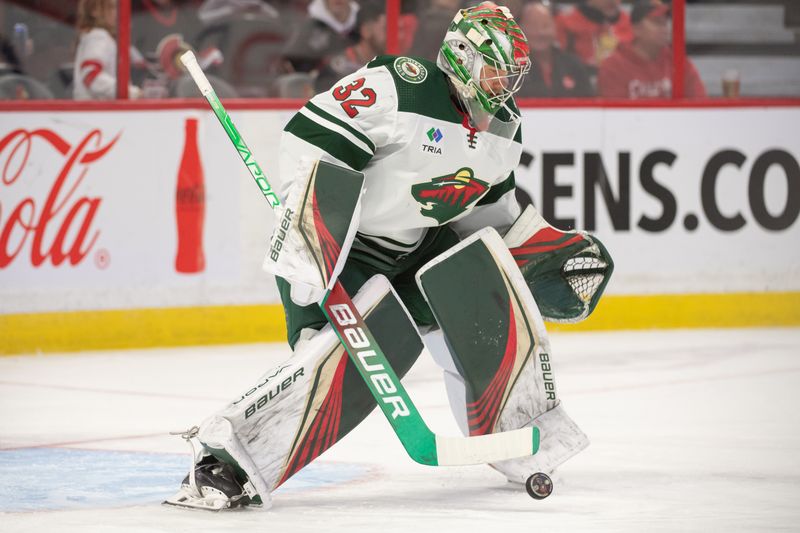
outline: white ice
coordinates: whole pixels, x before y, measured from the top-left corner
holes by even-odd
[[[283,345],[256,345],[107,352],[0,358],[0,532],[165,532],[320,531],[443,532],[487,531],[735,531],[800,530],[800,329],[748,329],[556,334],[551,337],[559,392],[570,415],[592,439],[591,447],[564,465],[554,476],[555,492],[546,500],[536,501],[488,467],[438,468],[413,464],[379,411],[276,493],[272,510],[215,513],[167,508],[158,504],[178,486],[188,466],[188,446],[167,432],[187,428],[229,400],[289,352]],[[425,353],[404,381],[430,427],[441,434],[457,435],[438,368]]]

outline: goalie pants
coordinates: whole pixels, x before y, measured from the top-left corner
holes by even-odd
[[[414,251],[404,254],[392,251],[371,243],[367,237],[357,236],[339,279],[349,294],[355,294],[368,279],[377,274],[386,276],[418,326],[432,326],[436,324],[433,314],[416,284],[415,275],[418,269],[432,259],[456,245],[460,241],[454,230],[445,226],[429,229],[422,242]],[[285,313],[287,329],[287,338],[292,349],[299,338],[302,329],[307,328],[318,330],[328,323],[319,306],[315,304],[303,307],[296,304],[290,299],[290,284],[282,278],[276,278]]]

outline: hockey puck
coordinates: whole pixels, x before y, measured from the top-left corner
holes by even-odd
[[[525,484],[526,490],[531,497],[538,500],[548,497],[553,492],[553,484],[551,478],[547,475],[540,472],[532,475],[528,478]]]

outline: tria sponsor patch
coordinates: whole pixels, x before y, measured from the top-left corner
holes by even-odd
[[[432,127],[425,133],[429,141],[430,141],[436,144],[422,144],[422,151],[424,152],[431,153],[437,155],[442,155],[442,149],[436,145],[442,140],[444,136],[439,128],[435,127]]]
[[[429,140],[438,144],[441,140],[443,138],[443,134],[439,128],[431,127],[426,133]]]

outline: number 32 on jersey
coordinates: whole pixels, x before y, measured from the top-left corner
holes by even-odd
[[[346,85],[335,87],[332,92],[335,99],[341,102],[341,106],[350,118],[355,118],[359,113],[358,107],[369,107],[376,103],[376,94],[374,90],[370,88],[362,88],[366,78],[361,77]],[[356,95],[352,95],[355,91]]]

